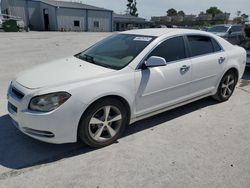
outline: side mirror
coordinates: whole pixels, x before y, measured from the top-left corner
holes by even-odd
[[[144,64],[146,67],[151,67],[166,66],[167,64],[167,63],[165,59],[161,57],[156,56],[152,56],[146,60]]]
[[[230,35],[232,34],[232,30],[230,29],[228,32],[229,36]]]

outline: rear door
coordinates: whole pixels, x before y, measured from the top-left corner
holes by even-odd
[[[210,92],[214,90],[218,82],[220,75],[222,75],[224,69],[224,65],[227,60],[226,54],[222,48],[215,39],[208,36],[202,35],[191,35],[187,36],[187,40],[190,51],[190,55],[192,64],[192,82],[191,91],[195,96],[199,96],[204,94],[208,94]]]

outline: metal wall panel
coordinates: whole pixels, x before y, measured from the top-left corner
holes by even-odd
[[[31,30],[33,30],[42,31],[44,27],[43,28],[42,15],[40,13],[40,3],[38,2],[29,1],[28,4],[29,23],[29,26]]]
[[[7,9],[8,7],[7,3],[8,5],[8,0],[1,0],[1,13],[5,13],[3,11]]]
[[[43,30],[45,30],[45,26],[43,13],[44,9],[47,9],[48,10],[49,20],[49,30],[51,31],[55,31],[59,30],[57,28],[56,10],[56,8],[50,5],[48,5],[44,3],[41,2],[40,5],[40,14],[42,18]]]
[[[113,13],[110,11],[78,9],[74,8],[65,8],[55,7],[51,5],[38,1],[18,0],[2,0],[1,4],[2,6],[2,10],[8,8],[9,14],[22,18],[25,24],[25,26],[29,26],[32,30],[41,30],[39,31],[45,30],[45,23],[44,12],[45,8],[48,15],[49,23],[49,30],[54,31],[61,31],[59,30],[68,31],[82,31],[103,32],[107,32],[112,31],[112,17]],[[75,27],[74,21],[79,21],[80,25]]]
[[[4,8],[3,6],[2,10],[7,9],[8,9],[8,14],[12,15],[13,16],[19,17],[23,19],[25,26],[29,25],[28,24],[27,13],[26,9],[27,11],[26,1],[24,0],[5,0],[3,3]]]
[[[98,11],[88,10],[88,14],[87,12],[88,18],[88,31],[97,32],[110,32],[112,29],[112,12],[104,11]],[[94,22],[99,22],[99,27],[94,27]]]
[[[80,9],[61,8],[58,8],[57,11],[57,16],[58,30],[65,31],[85,31],[86,29],[85,25],[87,24],[85,23],[86,17],[86,10]],[[80,23],[79,28],[78,26],[74,26],[74,21],[79,21]]]

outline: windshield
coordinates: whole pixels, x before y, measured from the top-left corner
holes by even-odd
[[[220,33],[220,32],[224,33],[227,32],[228,28],[229,30],[229,27],[223,26],[215,26],[207,30],[210,32],[216,32]]]
[[[124,34],[118,34],[110,37],[91,47],[85,51],[76,55],[77,58],[84,60],[91,63],[110,68],[118,70],[121,69],[129,64],[143,49],[155,39],[155,37],[149,36],[136,35]]]

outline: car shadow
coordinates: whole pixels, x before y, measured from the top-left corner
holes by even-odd
[[[246,68],[241,80],[239,82],[239,86],[238,84],[239,88],[243,88],[250,85],[250,68]]]
[[[91,151],[91,149],[83,146],[84,145],[80,143],[70,144],[59,144],[61,145],[50,144],[38,141],[27,136],[22,133],[17,129],[14,126],[9,115],[5,115],[0,118],[0,165],[8,168],[15,169],[20,169],[32,166],[51,162],[56,161],[60,159],[69,157],[73,155],[77,155],[79,153],[85,153]]]
[[[72,144],[65,144],[57,145],[45,143],[35,140],[25,135],[15,128],[12,124],[11,119],[8,115],[5,115],[0,118],[0,165],[12,169],[20,169],[49,163],[57,161],[61,159],[67,158],[87,153],[96,150],[88,147],[80,142]],[[170,111],[159,114],[150,118],[145,119],[135,123],[129,126],[125,132],[124,137],[128,136],[141,131],[152,128],[162,123],[172,120],[181,116],[203,108],[217,103],[212,98],[206,98],[195,102],[178,108]],[[119,140],[116,142],[119,143]]]
[[[248,80],[249,82],[250,78],[250,67],[247,67],[245,70],[245,71],[242,78],[244,80]]]

